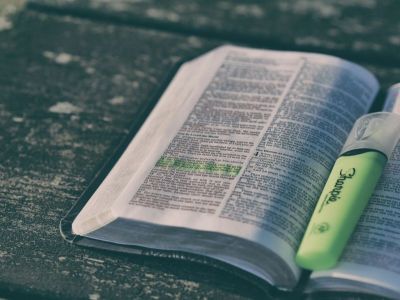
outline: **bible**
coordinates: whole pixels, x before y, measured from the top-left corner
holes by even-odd
[[[183,64],[167,87],[154,108],[105,176],[87,190],[81,200],[60,223],[61,231],[65,238],[82,245],[140,254],[165,256],[223,265],[247,274],[278,290],[290,292],[297,288],[304,271],[295,264],[294,257],[311,215],[333,165],[356,119],[368,112],[379,89],[379,84],[373,75],[361,66],[339,58],[323,54],[262,50],[227,45],[213,50]],[[400,298],[400,145],[392,155],[366,209],[337,266],[329,270],[313,272],[297,292],[311,293],[325,291],[337,291],[363,293],[395,298]]]

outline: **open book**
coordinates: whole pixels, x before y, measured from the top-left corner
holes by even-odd
[[[183,64],[149,116],[120,158],[72,223],[72,233],[90,240],[108,242],[123,248],[132,246],[199,255],[220,261],[249,272],[281,290],[292,290],[298,283],[302,270],[295,265],[294,257],[312,212],[331,169],[356,119],[368,111],[379,88],[377,81],[371,73],[356,64],[331,56],[307,53],[259,50],[230,46],[223,46]],[[312,273],[305,288],[305,292],[324,291],[351,291],[400,298],[400,147],[398,147],[388,164],[384,174],[360,222],[337,267],[328,271]]]

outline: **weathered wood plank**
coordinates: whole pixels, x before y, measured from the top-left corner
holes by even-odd
[[[151,27],[161,29],[221,38],[230,40],[234,42],[243,42],[262,47],[271,47],[281,49],[297,49],[330,53],[342,54],[367,61],[389,65],[398,65],[400,61],[399,53],[400,39],[400,20],[398,16],[400,5],[398,1],[357,0],[345,1],[283,0],[264,1],[260,0],[240,1],[210,0],[206,1],[202,0],[187,1],[173,0],[158,1],[116,0],[111,1],[97,0],[30,0],[31,3],[59,9],[63,12],[71,12],[92,17],[105,17],[130,23],[136,25]]]

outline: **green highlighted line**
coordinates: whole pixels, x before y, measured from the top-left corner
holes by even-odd
[[[199,162],[188,160],[183,159],[166,157],[162,156],[156,164],[156,167],[160,167],[171,168],[186,171],[201,172],[217,174],[231,176],[235,176],[239,174],[241,167],[228,164],[218,164],[214,162]]]

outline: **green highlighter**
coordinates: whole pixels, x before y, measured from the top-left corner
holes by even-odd
[[[400,115],[388,112],[379,112],[365,115],[357,120],[341,152],[339,157],[335,163],[317,204],[295,258],[298,265],[303,268],[311,270],[317,270],[328,269],[335,266],[362,213],[368,202],[382,173],[386,163],[398,141],[400,134]]]

